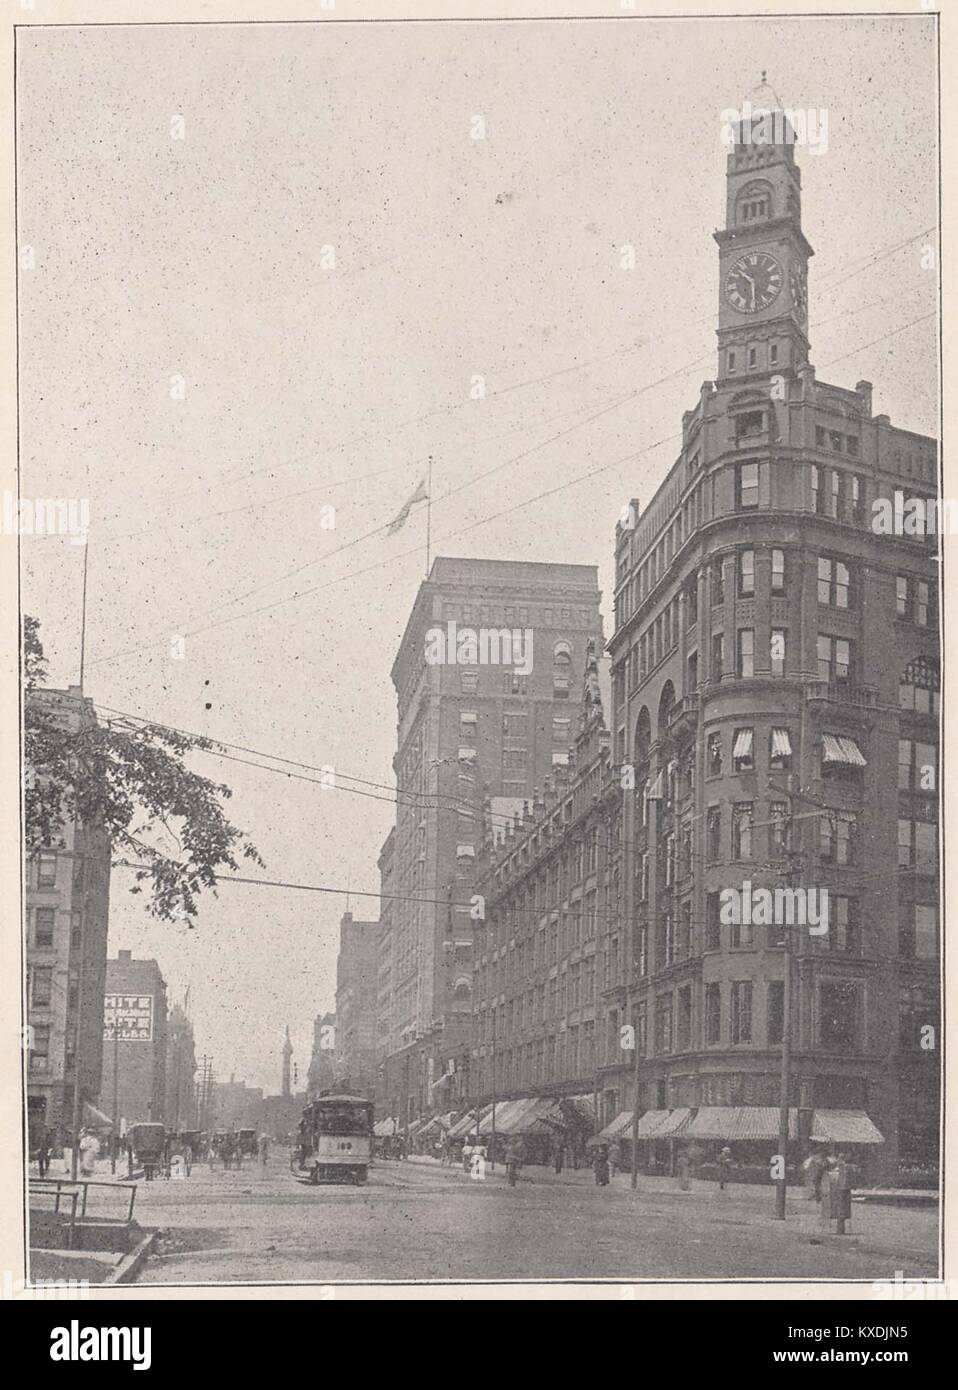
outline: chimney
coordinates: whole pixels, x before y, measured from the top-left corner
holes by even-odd
[[[873,386],[871,382],[865,380],[861,380],[856,383],[855,390],[862,402],[863,412],[866,417],[870,417],[872,413],[872,402]]]

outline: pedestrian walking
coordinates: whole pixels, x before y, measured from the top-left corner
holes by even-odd
[[[224,1170],[229,1170],[232,1164],[234,1150],[234,1137],[232,1133],[228,1133],[220,1140],[220,1153],[223,1159]]]
[[[608,1151],[608,1156],[610,1176],[610,1180],[614,1178],[622,1166],[623,1153],[621,1144],[619,1140],[615,1139],[610,1143]]]
[[[553,1149],[553,1153],[554,1171],[556,1175],[560,1175],[563,1169],[565,1153],[564,1144],[562,1138],[557,1136],[554,1142]]]
[[[603,1186],[608,1185],[610,1177],[608,1150],[607,1146],[603,1144],[596,1147],[593,1158],[593,1167],[596,1185]]]
[[[837,1161],[833,1155],[829,1155],[826,1159],[819,1186],[820,1225],[823,1232],[829,1230],[832,1214],[832,1195],[838,1184]]]
[[[720,1152],[718,1158],[719,1180],[719,1190],[725,1190],[728,1181],[732,1158],[731,1150],[728,1146],[724,1146]]]
[[[48,1171],[52,1149],[51,1135],[45,1126],[41,1132],[37,1150],[38,1172],[41,1178],[46,1176]]]
[[[690,1162],[688,1153],[684,1146],[679,1151],[676,1161],[676,1174],[678,1178],[680,1191],[691,1191],[690,1172]]]
[[[92,1178],[96,1170],[96,1164],[100,1151],[100,1143],[94,1131],[90,1129],[82,1129],[79,1144],[79,1160],[80,1172],[84,1178]]]
[[[825,1165],[825,1161],[822,1155],[818,1150],[814,1150],[806,1159],[803,1165],[803,1170],[807,1191],[807,1199],[816,1202],[820,1200],[820,1187]]]
[[[261,1166],[266,1167],[268,1162],[269,1148],[269,1139],[266,1133],[260,1135],[259,1142],[259,1154]]]

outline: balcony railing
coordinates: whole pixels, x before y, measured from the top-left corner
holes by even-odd
[[[878,704],[878,691],[875,687],[855,684],[845,681],[813,681],[805,684],[803,688],[804,697],[808,701],[815,701],[864,708],[872,708]]]

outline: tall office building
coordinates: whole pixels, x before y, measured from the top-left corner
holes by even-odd
[[[398,696],[397,819],[390,853],[393,893],[388,944],[391,982],[388,1017],[380,1020],[380,1106],[405,1121],[433,1110],[453,1108],[468,1098],[473,991],[472,978],[477,856],[481,845],[481,813],[486,797],[501,820],[535,797],[555,770],[568,765],[574,733],[575,691],[588,641],[602,642],[596,569],[590,566],[437,557],[417,596],[391,673]]]

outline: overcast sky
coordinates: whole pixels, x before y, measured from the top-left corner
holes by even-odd
[[[599,564],[608,631],[614,519],[630,495],[646,502],[676,455],[682,415],[714,372],[718,250],[710,234],[725,218],[720,112],[739,105],[765,69],[786,106],[828,111],[828,152],[801,151],[804,229],[816,252],[809,277],[812,359],[824,380],[875,382],[875,409],[908,429],[937,433],[936,273],[920,264],[937,212],[935,53],[932,18],[763,21],[55,28],[18,31],[19,243],[33,246],[37,267],[19,275],[22,495],[91,499],[86,690],[99,704],[377,783],[392,784],[396,702],[388,672],[425,563],[422,510],[396,536],[361,539],[390,520],[434,458],[433,553]],[[312,1016],[333,1007],[340,896],[225,885],[191,930],[149,920],[120,869],[113,876],[110,946],[157,958],[177,999],[189,983],[199,1052],[212,1052],[217,1070],[277,1090],[284,1026],[290,1024],[301,1083],[308,1064]],[[363,786],[381,801],[203,757],[196,766],[233,786],[230,815],[259,845],[271,879],[375,891],[377,852],[394,819],[387,789]],[[40,617],[54,684],[77,680],[83,548],[58,539],[23,540],[23,607]],[[376,916],[374,900],[353,898],[353,914]],[[172,637],[186,634],[185,659],[170,656]],[[620,268],[624,245],[636,247],[636,269]],[[335,530],[321,527],[322,507],[336,507]],[[470,398],[474,376],[485,378],[485,399]]]

